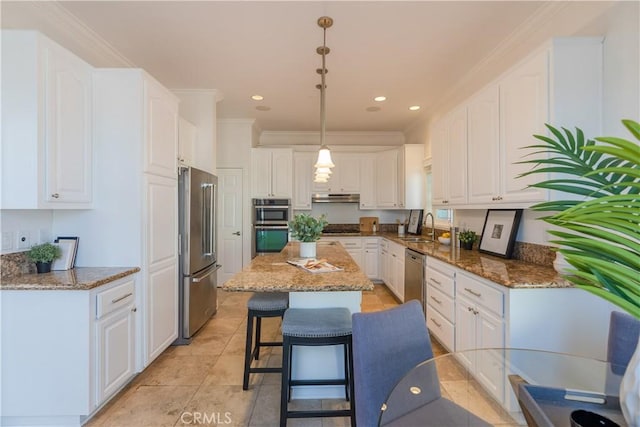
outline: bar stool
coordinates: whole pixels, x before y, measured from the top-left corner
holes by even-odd
[[[355,419],[354,386],[352,378],[353,367],[351,314],[347,308],[289,308],[285,313],[282,324],[283,346],[282,380],[281,393],[280,427],[286,427],[288,418],[343,417],[351,417],[351,426],[355,427]],[[315,379],[291,380],[292,346],[331,346],[333,345],[343,345],[345,357],[344,379]],[[334,410],[290,411],[287,406],[290,399],[290,387],[295,386],[308,386],[311,385],[345,385],[345,397],[350,405],[349,409]]]
[[[262,347],[282,346],[282,342],[265,342],[261,341],[261,322],[262,318],[273,317],[283,317],[285,312],[288,307],[288,293],[280,292],[269,292],[267,293],[256,293],[248,300],[247,305],[248,310],[246,339],[244,372],[243,379],[243,391],[248,389],[250,373],[277,373],[282,372],[282,367],[251,367],[252,361],[259,359],[260,349]],[[253,325],[254,317],[256,321],[255,336],[255,347],[252,347],[253,329]]]

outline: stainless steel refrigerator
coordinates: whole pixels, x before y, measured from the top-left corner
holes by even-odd
[[[217,177],[206,172],[193,168],[182,168],[179,175],[179,276],[180,280],[179,287],[179,336],[174,344],[189,344],[193,336],[217,310],[217,271],[221,266],[217,264],[216,243],[216,213]]]

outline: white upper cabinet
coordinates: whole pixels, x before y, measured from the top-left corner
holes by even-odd
[[[524,207],[549,199],[548,191],[529,186],[543,179],[539,174],[518,178],[523,173],[531,169],[531,164],[518,164],[534,151],[522,149],[539,142],[533,135],[549,135],[544,123],[569,128],[580,127],[589,138],[600,134],[602,110],[602,39],[598,37],[553,39],[517,64],[492,83],[432,126],[433,188],[433,203],[437,205],[487,207],[494,205]],[[466,127],[462,125],[463,110],[467,113]]]
[[[360,166],[362,154],[358,153],[350,153],[332,152],[332,159],[335,165],[332,169],[332,173],[327,183],[313,183],[313,193],[319,193],[348,194],[355,194],[360,193],[361,187]]]
[[[314,170],[313,166],[316,159],[316,154],[308,152],[296,152],[293,156],[293,160],[294,164],[293,169],[293,181],[294,185],[293,198],[293,209],[300,210],[311,210],[312,186],[313,176]]]
[[[398,150],[394,149],[377,153],[376,160],[376,195],[378,208],[398,208]]]
[[[259,148],[257,149],[252,149],[251,160],[252,167],[251,169],[252,197],[261,198],[271,198],[275,197],[284,198],[292,198],[293,188],[293,153],[291,149],[271,149]]]
[[[197,129],[195,125],[188,121],[180,117],[179,122],[178,152],[178,160],[181,166],[195,166],[195,153],[197,141]]]
[[[468,136],[468,202],[472,204],[485,204],[496,200],[501,195],[500,184],[500,147],[498,133],[499,98],[497,85],[490,85],[472,98],[468,105],[467,112]]]
[[[373,209],[377,208],[376,187],[376,155],[372,153],[366,153],[361,156],[360,165],[360,209]]]
[[[92,67],[57,44],[33,31],[2,30],[2,209],[27,209],[92,208]]]
[[[175,96],[153,79],[144,79],[144,97],[146,104],[145,112],[146,116],[145,155],[144,172],[150,173],[171,178],[177,178],[177,169],[178,113],[178,104]]]
[[[398,207],[402,209],[423,209],[425,206],[425,175],[423,162],[424,160],[424,144],[407,144],[398,149]]]
[[[526,153],[521,148],[535,143],[534,134],[546,134],[544,125],[548,120],[548,51],[542,51],[520,64],[506,75],[499,83],[500,99],[500,115],[499,124],[501,147],[502,192],[496,195],[497,202],[533,202],[545,200],[547,196],[546,191],[535,188],[527,188],[528,185],[540,180],[540,176],[534,175],[518,179],[518,175],[530,169],[531,165],[518,164]]]

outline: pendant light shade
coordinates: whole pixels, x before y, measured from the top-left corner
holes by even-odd
[[[321,84],[316,86],[320,91],[320,114],[321,118],[320,139],[320,147],[317,160],[315,165],[316,171],[314,181],[318,183],[327,182],[331,173],[330,169],[335,166],[331,158],[331,154],[329,149],[326,145],[325,140],[326,127],[325,96],[326,91],[325,76],[328,71],[325,65],[326,55],[331,51],[326,45],[326,29],[333,25],[333,19],[327,16],[323,16],[318,19],[317,23],[323,30],[323,46],[317,48],[316,52],[322,56],[322,68],[317,69],[316,72],[321,75]]]

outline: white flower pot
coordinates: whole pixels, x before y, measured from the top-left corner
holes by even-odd
[[[620,388],[620,405],[625,419],[630,427],[640,427],[640,339],[636,348],[636,350],[629,363],[624,374]]]
[[[300,257],[303,258],[315,258],[316,256],[316,243],[315,241],[313,242],[300,242]]]

